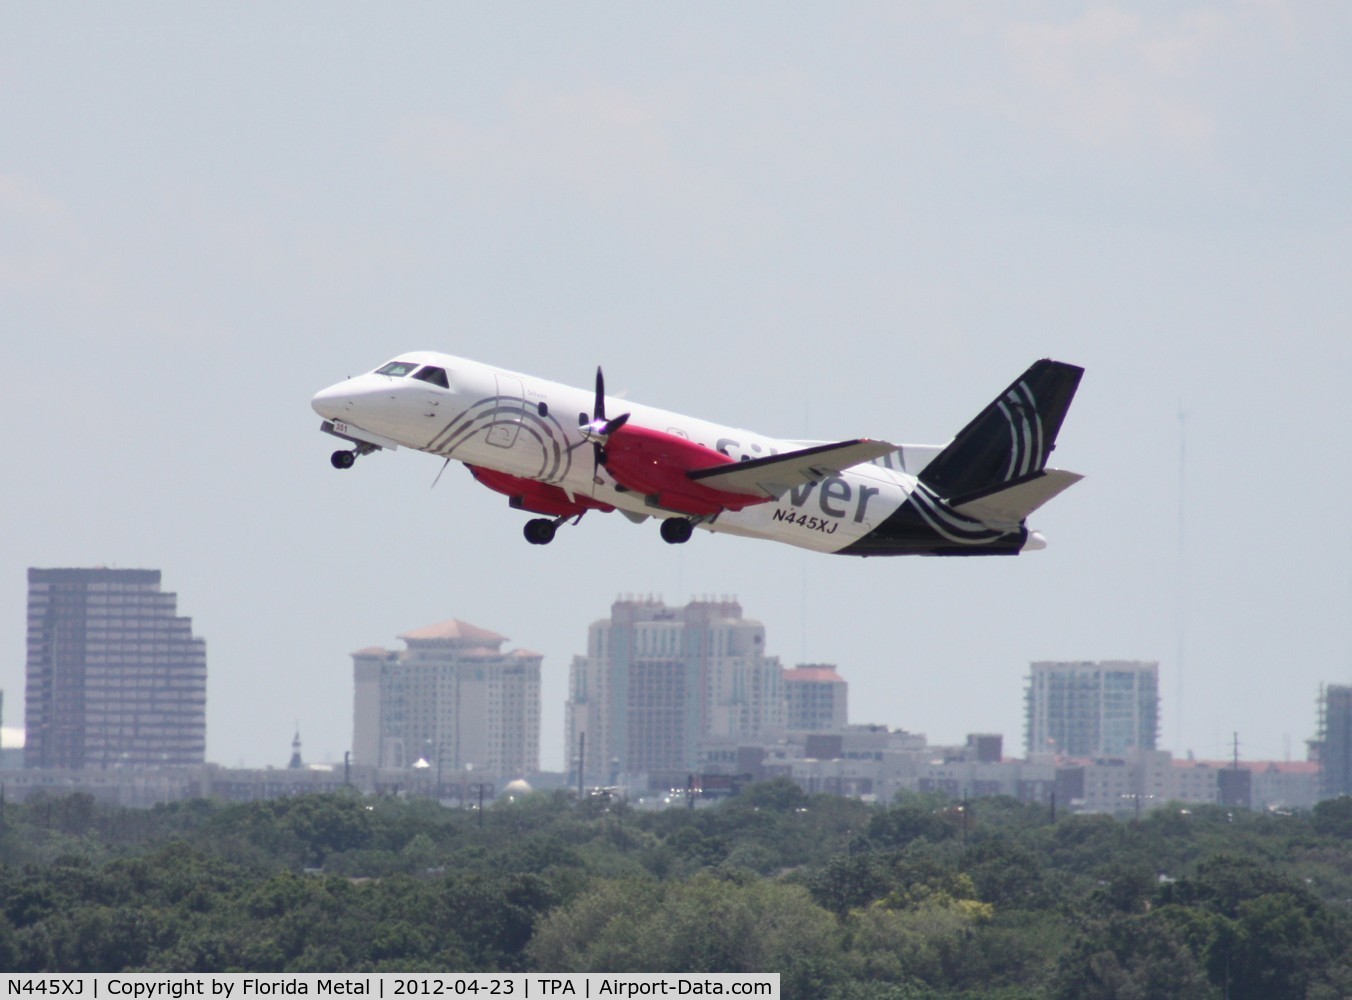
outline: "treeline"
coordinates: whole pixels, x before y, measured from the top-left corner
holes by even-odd
[[[618,802],[541,793],[491,805],[482,816],[420,800],[369,799],[354,795],[308,796],[244,805],[192,801],[143,810],[100,807],[83,794],[8,805],[0,813],[0,970],[17,972],[778,971],[787,997],[833,1000],[975,998],[1201,998],[1330,1000],[1352,996],[1352,798],[1323,802],[1311,813],[1268,815],[1210,807],[1165,807],[1136,822],[1100,817],[1051,817],[1046,809],[1005,799],[975,799],[967,812],[944,800],[910,795],[885,808],[828,796],[805,796],[792,783],[770,781],[712,808],[639,813]]]

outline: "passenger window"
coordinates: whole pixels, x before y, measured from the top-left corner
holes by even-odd
[[[392,377],[402,377],[407,375],[418,367],[415,363],[392,361],[378,369],[375,373],[386,375]]]
[[[439,367],[430,366],[426,366],[417,371],[412,377],[415,379],[430,383],[445,388],[449,388],[448,380],[445,370]]]

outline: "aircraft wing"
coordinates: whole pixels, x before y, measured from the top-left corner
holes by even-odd
[[[694,481],[723,491],[778,498],[791,489],[806,483],[817,483],[831,475],[895,451],[897,446],[888,442],[865,439],[856,439],[811,447],[761,458],[688,471],[687,476]]]

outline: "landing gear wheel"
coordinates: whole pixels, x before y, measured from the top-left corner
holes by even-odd
[[[660,533],[663,540],[670,544],[682,544],[689,540],[693,532],[693,523],[685,518],[669,518],[661,522]]]
[[[525,538],[529,543],[537,545],[545,545],[552,541],[556,532],[556,523],[548,518],[538,518],[527,521],[523,531]]]
[[[349,469],[354,465],[356,458],[354,452],[346,450],[339,450],[332,453],[331,458],[331,463],[335,469]]]

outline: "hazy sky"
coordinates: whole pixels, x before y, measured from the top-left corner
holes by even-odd
[[[1024,678],[1033,659],[1159,659],[1163,747],[1218,758],[1237,730],[1245,757],[1303,757],[1321,682],[1352,682],[1352,13],[1344,2],[904,4],[76,3],[0,0],[0,417],[7,448],[0,483],[0,677],[7,724],[22,724],[27,566],[157,567],[209,649],[208,758],[228,764],[285,765],[298,721],[309,760],[340,759],[352,738],[352,651],[447,618],[463,618],[544,655],[543,765],[561,768],[567,666],[617,595],[737,595],[783,662],[833,661],[850,683],[851,721],[884,723],[955,743],[974,730],[1004,732],[1008,752],[1021,753]],[[1087,367],[1053,463],[1088,476],[1033,517],[1050,548],[1011,560],[851,559],[703,532],[679,549],[618,516],[589,515],[546,548],[525,544],[521,515],[454,465],[431,490],[440,461],[400,449],[336,473],[308,400],[317,389],[411,349],[436,349],[585,387],[598,363],[631,399],[781,436],[943,442],[1033,360],[1047,355]]]

